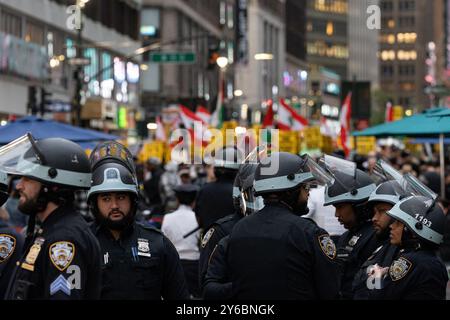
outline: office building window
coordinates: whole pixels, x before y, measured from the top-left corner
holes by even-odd
[[[25,41],[30,42],[36,43],[40,45],[44,45],[44,29],[43,25],[40,24],[29,20],[26,21],[25,32]]]
[[[0,23],[0,27],[2,32],[12,35],[18,38],[22,38],[22,25],[20,16],[10,13],[2,8]]]

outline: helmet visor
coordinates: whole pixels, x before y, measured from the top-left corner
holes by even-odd
[[[305,162],[304,165],[313,175],[317,184],[322,185],[329,185],[333,184],[334,180],[334,177],[329,173],[325,170],[308,155],[304,155],[303,158]]]
[[[31,165],[38,163],[42,165],[43,159],[35,145],[34,137],[29,133],[20,137],[6,145],[0,148],[0,168],[4,171],[9,174],[18,175],[25,175],[27,172],[26,163]],[[28,152],[33,148],[34,153]],[[26,162],[20,160],[22,159],[27,160]]]
[[[270,154],[269,149],[266,145],[262,145],[255,147],[248,155],[244,160],[243,163],[251,163],[256,164],[260,163],[262,159],[266,159],[269,155]]]
[[[383,182],[391,180],[395,180],[398,182],[402,180],[403,175],[389,164],[383,160],[379,160],[375,166],[373,172],[374,175],[376,176]]]
[[[336,182],[348,191],[352,190],[355,186],[349,186],[338,178],[336,175],[337,172],[343,173],[344,175],[349,176],[355,178],[352,180],[356,181],[356,163],[346,160],[335,157],[334,156],[324,155],[324,157],[319,160],[320,166],[325,169],[328,174],[333,178],[328,180],[327,185],[331,186],[332,184]]]
[[[410,174],[403,174],[395,169],[390,165],[384,161],[380,159],[375,167],[374,172],[375,174],[385,181],[394,180],[398,182],[398,183],[404,191],[404,194],[411,196],[423,196],[427,198],[435,200],[437,198],[437,194],[430,189],[418,179],[414,176]]]

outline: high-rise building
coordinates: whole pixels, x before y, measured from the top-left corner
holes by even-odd
[[[45,116],[71,122],[71,111],[76,83],[74,76],[78,45],[78,32],[73,28],[80,23],[76,17],[75,0],[36,0],[30,1],[0,0],[0,58],[2,62],[0,66],[0,116],[4,119],[12,114],[20,116],[39,112],[42,98],[47,100]],[[88,106],[89,112],[84,114],[85,120],[93,120],[92,125],[112,129],[119,129],[117,115],[120,109],[125,118],[133,118],[139,107],[139,60],[127,57],[140,47],[138,40],[138,20],[141,1],[133,0],[92,0],[87,2],[82,9],[82,51],[80,55],[87,63],[81,67],[81,103]],[[126,127],[132,127],[132,120]]]
[[[203,105],[213,111],[216,104],[219,85],[219,74],[220,70],[215,60],[218,56],[227,57],[228,65],[223,69],[225,94],[225,99],[233,99],[234,83],[233,72],[235,63],[236,51],[235,39],[236,35],[236,1],[230,0],[179,0],[175,1],[159,0],[143,0],[140,34],[144,45],[157,44],[155,48],[142,56],[147,69],[142,75],[142,103],[146,110],[147,117],[154,117],[163,107],[173,103],[183,103],[192,108],[199,104]],[[195,60],[187,64],[177,60],[172,63],[156,63],[151,55],[158,52],[163,53],[195,53]]]
[[[283,84],[285,88],[285,94],[287,98],[291,98],[294,105],[301,106],[301,112],[307,110],[308,80],[309,71],[306,60],[306,10],[307,0],[286,0],[286,69],[283,73]],[[305,111],[303,115],[308,116]]]
[[[307,61],[313,68],[319,66],[324,67],[338,74],[341,79],[347,79],[348,69],[349,50],[348,41],[348,0],[307,0],[307,23],[306,27],[307,35]]]
[[[239,0],[238,11],[239,20],[238,25],[247,29],[246,35],[242,32],[237,44],[239,56],[237,62],[235,79],[237,89],[242,90],[243,94],[240,100],[241,109],[250,110],[248,119],[259,124],[261,120],[261,108],[265,108],[267,100],[272,99],[276,100],[280,96],[285,96],[285,88],[282,77],[283,73],[286,69],[286,55],[285,0]]]
[[[380,4],[381,10],[381,21],[379,58],[380,66],[380,85],[383,92],[387,95],[394,105],[398,105],[418,111],[430,106],[430,100],[424,90],[429,84],[426,79],[428,72],[426,61],[430,48],[435,48],[435,28],[433,21],[435,6],[439,1],[415,0],[381,0]]]

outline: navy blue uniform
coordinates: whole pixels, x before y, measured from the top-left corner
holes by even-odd
[[[360,269],[357,273],[354,279],[353,284],[353,289],[354,295],[353,299],[358,300],[364,300],[369,299],[370,291],[380,289],[381,279],[378,279],[373,276],[369,277],[368,273],[375,264],[383,268],[391,265],[399,250],[398,246],[390,244],[390,239],[386,239],[382,245],[376,249],[370,257],[362,265]]]
[[[7,299],[21,300],[34,299],[66,300],[81,299],[98,299],[100,295],[100,282],[101,278],[100,259],[100,248],[97,240],[84,219],[71,205],[59,207],[48,216],[29,243],[17,265],[6,295]]]
[[[394,260],[389,269],[382,282],[382,289],[373,291],[370,296],[371,299],[404,300],[429,300],[433,299],[440,300],[445,300],[448,277],[447,270],[442,262],[433,251],[420,249],[419,250],[407,249],[402,249]]]
[[[101,247],[102,255],[102,280],[101,299],[161,300],[161,296],[166,300],[176,300],[189,299],[189,295],[178,253],[170,240],[157,229],[135,222],[122,232],[120,239],[116,240],[108,229],[102,226],[93,226]]]
[[[9,281],[13,273],[15,266],[16,262],[19,260],[22,253],[24,241],[23,236],[18,233],[13,229],[7,225],[4,221],[0,220],[0,299],[4,298],[8,285]]]
[[[265,207],[261,210],[240,220],[235,226],[230,236],[227,263],[230,269],[232,283],[233,299],[287,299],[334,299],[338,298],[339,284],[338,269],[335,262],[336,252],[336,247],[326,231],[320,228],[311,220],[302,218],[295,214],[286,206],[280,203],[266,203]]]
[[[353,230],[350,230],[344,233],[339,239],[337,247],[337,259],[340,265],[341,271],[341,294],[343,299],[352,299],[353,297],[352,285],[354,277],[359,270],[362,264],[371,256],[375,249],[381,245],[377,238],[376,238],[372,223],[369,220]]]
[[[229,269],[227,265],[227,255],[229,236],[226,236],[220,240],[218,244],[215,247],[211,255],[206,276],[205,278],[203,294],[205,300],[226,300],[232,298],[232,287],[231,278],[229,274]]]
[[[208,267],[211,255],[216,246],[222,238],[230,234],[234,226],[242,217],[242,215],[235,213],[220,219],[213,223],[206,233],[205,233],[201,242],[200,248],[199,269],[199,274],[200,288],[203,288],[204,282]]]
[[[235,211],[232,198],[233,180],[222,177],[217,181],[205,184],[198,193],[194,210],[200,227],[204,230],[208,229],[215,221]]]

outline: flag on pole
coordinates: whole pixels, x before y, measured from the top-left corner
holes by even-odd
[[[393,120],[393,107],[391,102],[389,100],[386,105],[385,116],[385,122],[392,122]]]
[[[208,125],[210,124],[211,119],[211,115],[208,110],[204,107],[202,106],[198,106],[196,111],[195,114],[195,115],[203,121],[203,124]]]
[[[340,136],[341,142],[346,158],[348,158],[350,151],[350,133],[351,127],[350,129],[351,111],[351,98],[352,94],[353,93],[349,92],[346,97],[342,106],[340,114],[340,121],[341,129]]]
[[[274,123],[274,118],[273,103],[271,99],[270,102],[268,105],[268,109],[266,114],[263,120],[262,128],[273,127]]]
[[[221,128],[223,124],[224,114],[224,85],[223,72],[219,72],[219,88],[218,92],[216,110],[213,112],[211,120],[211,125],[216,128],[220,129]]]
[[[300,115],[295,111],[293,107],[289,106],[282,97],[280,100],[280,105],[278,106],[277,119],[277,125],[280,130],[288,130],[299,131],[308,125],[308,120]]]

